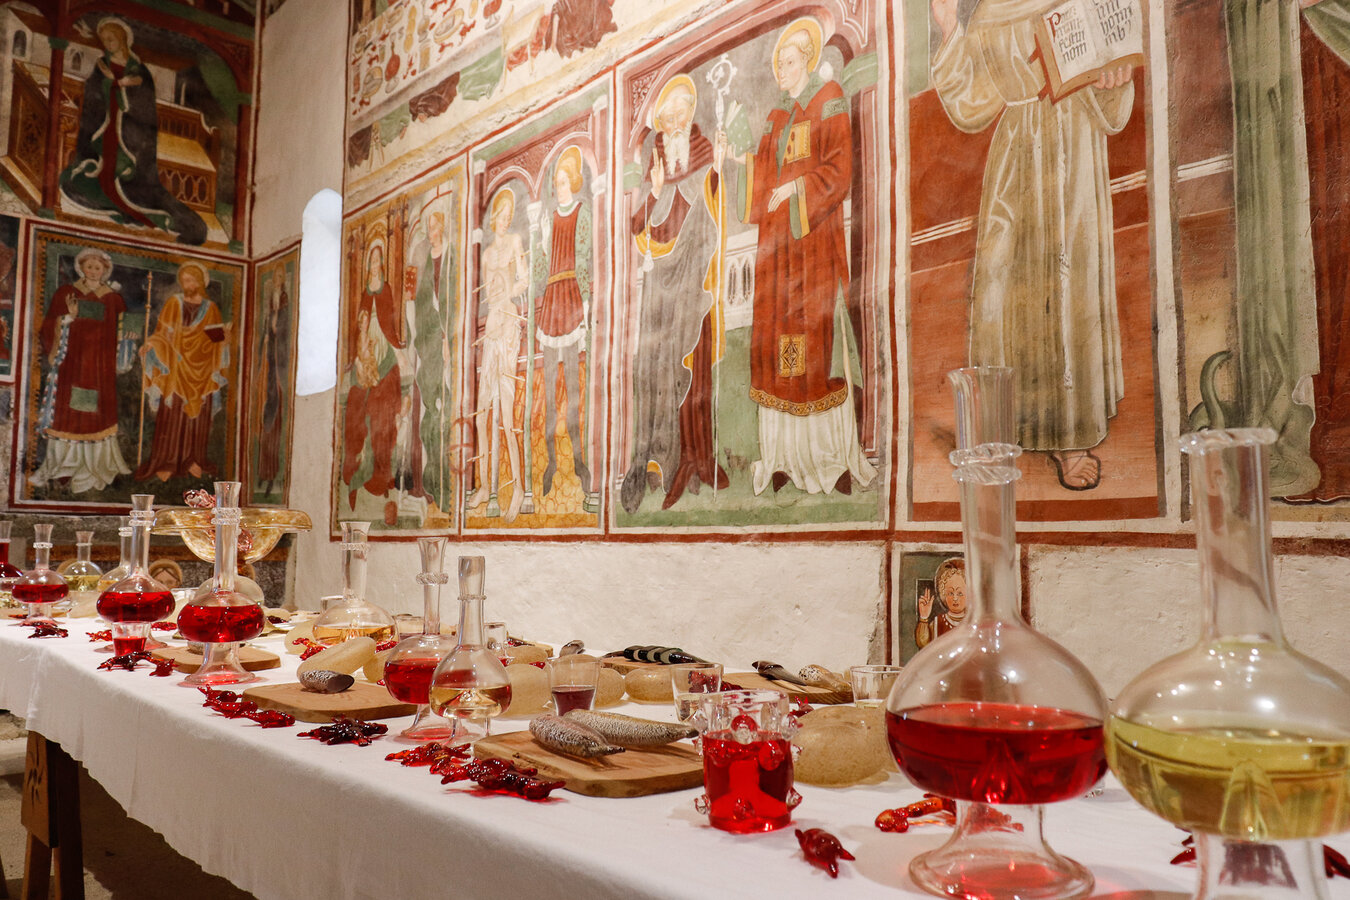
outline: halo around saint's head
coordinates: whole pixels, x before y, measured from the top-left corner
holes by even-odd
[[[818,20],[810,16],[805,16],[790,23],[781,33],[773,51],[772,64],[775,77],[778,77],[778,61],[779,55],[784,46],[790,39],[794,42],[801,39],[796,35],[804,34],[810,43],[810,51],[807,55],[807,70],[813,73],[819,65],[823,43],[823,30]]]
[[[558,159],[555,171],[559,173],[566,173],[568,177],[570,186],[573,192],[580,190],[582,182],[582,174],[583,164],[581,150],[575,144],[563,150]]]
[[[490,226],[495,226],[499,217],[505,216],[509,224],[513,217],[516,203],[514,192],[510,186],[503,186],[493,197],[490,203],[488,222]]]
[[[125,45],[128,50],[131,49],[134,39],[134,35],[128,23],[120,18],[114,16],[110,16],[99,20],[94,30],[94,34],[97,35],[107,27],[114,27],[118,29],[122,32]]]
[[[680,94],[684,94],[689,97],[691,106],[697,104],[697,89],[694,81],[689,75],[681,73],[670,78],[661,89],[648,112],[647,121],[648,128],[656,129],[659,125],[658,119],[661,111],[668,101]]]
[[[193,270],[197,271],[202,284],[203,289],[210,285],[211,279],[209,270],[203,264],[193,261],[189,261],[181,264],[178,268],[177,272],[180,279],[182,274],[188,270]]]

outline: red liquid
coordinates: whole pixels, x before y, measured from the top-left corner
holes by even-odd
[[[588,686],[562,686],[560,687],[552,688],[551,692],[556,706],[556,714],[560,716],[571,710],[591,710],[596,688]]]
[[[429,689],[432,677],[440,659],[435,657],[426,658],[405,658],[387,662],[384,671],[384,682],[390,694],[400,702],[421,705],[429,704]]]
[[[38,584],[18,582],[14,585],[12,591],[13,598],[17,601],[28,604],[38,604],[55,603],[65,598],[68,593],[68,586],[62,581],[54,583]]]
[[[990,703],[962,702],[919,707],[886,715],[889,743],[898,765],[916,786],[939,795],[959,800],[1026,805],[1048,803],[1082,796],[1106,771],[1101,720],[1055,708]]]
[[[130,591],[118,592],[110,589],[103,592],[96,603],[97,612],[105,621],[116,622],[150,623],[162,618],[172,612],[175,602],[171,593],[167,591]]]
[[[145,650],[147,638],[140,636],[128,636],[124,637],[114,637],[112,642],[114,655],[122,655]]]
[[[705,791],[709,802],[709,821],[713,827],[736,833],[763,832],[783,827],[790,823],[789,795],[793,785],[793,766],[790,742],[777,737],[742,744],[734,740],[732,731],[716,731],[705,734],[702,740]]]
[[[261,606],[253,603],[236,606],[222,606],[200,605],[195,603],[186,605],[178,615],[179,632],[190,641],[202,643],[225,643],[246,641],[259,636],[264,628],[264,614]]]

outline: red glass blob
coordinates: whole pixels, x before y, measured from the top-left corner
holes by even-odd
[[[264,625],[263,608],[253,603],[234,606],[221,606],[190,603],[181,610],[178,619],[179,631],[187,640],[202,643],[230,643],[248,641],[261,635]]]
[[[118,591],[115,587],[102,592],[96,604],[97,613],[105,620],[111,622],[147,623],[156,621],[171,613],[175,604],[172,594],[166,590],[142,590]]]
[[[422,705],[429,704],[429,690],[432,677],[441,657],[391,659],[386,663],[384,671],[384,682],[391,696],[403,703]]]
[[[69,589],[63,580],[53,583],[44,583],[22,582],[16,583],[13,588],[13,598],[19,602],[29,604],[39,604],[52,603],[62,600],[68,595]]]
[[[716,828],[735,833],[763,832],[786,826],[790,820],[791,806],[788,798],[792,791],[794,770],[790,742],[783,738],[773,737],[742,743],[736,740],[734,731],[712,731],[702,737],[705,790],[709,805],[709,822]]]

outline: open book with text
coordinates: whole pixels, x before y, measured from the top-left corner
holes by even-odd
[[[1143,65],[1143,13],[1139,0],[1066,0],[1041,15],[1037,22],[1038,55],[1044,65],[1048,92],[1055,102],[1072,92],[1097,81],[1103,71],[1126,65]]]

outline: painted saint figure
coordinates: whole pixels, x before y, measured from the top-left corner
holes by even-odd
[[[403,374],[413,378],[413,414],[420,417],[408,450],[411,479],[410,494],[417,499],[430,499],[435,508],[430,514],[442,513],[446,508],[451,477],[446,468],[447,460],[446,436],[451,372],[450,324],[454,255],[446,240],[445,213],[437,208],[425,214],[424,223],[427,240],[413,283],[406,285],[405,304],[410,320],[413,348],[410,361],[414,371]],[[431,442],[424,449],[423,441]]]
[[[511,497],[502,517],[509,523],[519,514],[525,494],[521,465],[521,455],[514,425],[514,400],[519,379],[518,368],[523,320],[516,300],[529,290],[528,267],[520,236],[509,231],[515,208],[515,194],[506,186],[493,197],[488,213],[493,240],[482,252],[482,304],[487,309],[478,374],[475,425],[477,441],[477,488],[465,505],[471,509],[489,500],[492,474],[500,469],[500,458],[497,441],[504,441],[511,472]],[[489,435],[489,416],[494,422]]]
[[[72,283],[60,286],[53,294],[39,330],[40,352],[48,368],[39,414],[39,431],[47,438],[43,464],[28,479],[38,488],[53,480],[68,482],[70,491],[76,494],[108,486],[117,476],[131,473],[120,451],[117,393],[118,350],[126,304],[116,285],[107,283],[114,263],[106,252],[88,247],[76,254],[75,267],[80,277]]]
[[[634,381],[633,453],[621,489],[621,503],[629,513],[637,512],[648,483],[649,465],[665,491],[662,509],[673,507],[687,487],[696,494],[701,483],[727,488],[729,478],[718,464],[713,439],[713,366],[720,360],[724,343],[718,262],[721,251],[721,181],[713,164],[713,145],[693,122],[697,95],[693,80],[683,73],[669,80],[658,96],[652,117],[657,133],[648,172],[649,182],[630,223],[637,253],[644,260]]]
[[[159,315],[155,329],[140,350],[145,395],[156,412],[150,455],[138,468],[134,476],[138,481],[154,476],[164,481],[173,476],[186,475],[195,478],[218,470],[209,459],[208,446],[212,420],[222,405],[230,354],[227,341],[231,325],[223,321],[219,308],[207,294],[211,274],[200,262],[186,262],[177,271],[178,290],[169,297]]]
[[[964,621],[967,610],[967,588],[964,559],[954,558],[945,560],[940,564],[935,574],[934,586],[936,590],[936,598],[932,590],[926,590],[917,598],[917,619],[914,636],[916,646],[921,649],[936,638],[954,629]]]
[[[208,233],[203,219],[175,197],[160,181],[158,166],[158,111],[152,72],[132,50],[132,30],[123,20],[110,16],[99,21],[96,31],[104,50],[85,83],[81,104],[79,132],[70,164],[60,175],[60,188],[64,201],[72,211],[88,210],[126,224],[173,231],[181,243],[202,244]]]
[[[1047,451],[1063,487],[1072,490],[1095,489],[1101,478],[1101,462],[1091,450],[1103,440],[1124,392],[1116,298],[1112,209],[1105,138],[1125,128],[1133,106],[1132,68],[1126,65],[1103,74],[1096,83],[1054,102],[1047,96],[1042,65],[1036,61],[1035,20],[1054,3],[1044,0],[981,0],[966,26],[959,23],[956,0],[932,0],[931,7],[943,39],[932,62],[932,82],[950,120],[960,130],[977,134],[997,122],[989,149],[978,217],[970,323],[970,363],[1013,367],[1018,442],[1024,449]]]
[[[266,289],[264,293],[265,313],[260,379],[263,392],[263,405],[259,434],[259,460],[256,481],[262,485],[262,494],[272,495],[274,482],[281,476],[281,450],[286,387],[289,373],[290,302],[282,270],[274,269],[268,276]]]
[[[357,302],[348,355],[352,362],[352,381],[345,408],[344,449],[341,480],[349,486],[349,507],[354,508],[357,485],[377,497],[385,497],[394,485],[393,459],[398,436],[398,419],[409,414],[412,398],[404,396],[401,385],[400,352],[408,347],[406,323],[400,304],[386,278],[383,239],[377,238],[367,250],[364,288]]]
[[[545,441],[549,461],[542,478],[542,494],[549,494],[557,470],[556,451],[557,409],[555,383],[560,361],[563,367],[564,388],[567,400],[566,427],[573,454],[574,470],[581,483],[583,492],[589,491],[590,477],[580,425],[580,408],[584,393],[580,380],[580,353],[587,337],[591,294],[592,218],[589,205],[577,196],[583,185],[581,152],[574,146],[561,152],[556,166],[554,182],[556,207],[549,233],[549,252],[539,262],[547,266],[546,280],[535,318],[537,340],[541,347],[544,365]]]
[[[758,406],[759,459],[752,464],[753,490],[758,495],[771,483],[776,492],[790,481],[806,493],[851,493],[854,483],[867,488],[877,473],[861,451],[854,407],[855,377],[847,349],[855,344],[845,299],[850,277],[843,206],[852,184],[853,150],[849,104],[839,84],[819,72],[823,38],[818,21],[807,16],[786,26],[777,43],[771,65],[782,94],[756,151],[738,157],[737,203],[742,221],[758,226],[750,352],[750,397]],[[719,134],[718,159],[726,148],[725,137]]]

